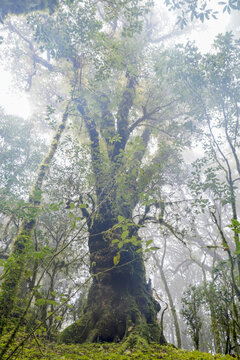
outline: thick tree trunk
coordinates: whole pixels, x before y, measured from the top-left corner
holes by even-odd
[[[90,271],[93,279],[83,316],[76,322],[64,330],[61,336],[61,340],[68,343],[75,342],[75,343],[105,341],[119,341],[131,333],[134,332],[150,340],[160,342],[161,330],[157,322],[157,313],[160,309],[160,305],[154,300],[146,282],[145,269],[139,245],[137,246],[130,242],[121,243],[122,247],[118,247],[112,240],[122,240],[122,228],[118,226],[118,215],[122,215],[126,219],[130,218],[137,201],[136,186],[136,178],[131,178],[131,171],[127,172],[123,156],[129,137],[129,113],[134,101],[136,80],[135,76],[131,76],[126,71],[126,86],[121,99],[116,117],[117,123],[117,129],[115,129],[115,120],[108,107],[108,97],[101,97],[100,102],[102,121],[100,130],[88,107],[86,99],[81,95],[77,101],[77,108],[86,125],[91,143],[91,151],[92,167],[95,179],[96,203],[94,217],[90,219],[86,209],[82,211],[88,222],[90,261],[91,262]],[[127,237],[130,239],[134,234],[137,238],[137,226],[130,226]],[[100,133],[104,137],[107,148],[107,153],[100,149]],[[103,160],[107,155],[111,170],[107,173]],[[139,164],[144,155],[145,149],[140,154],[136,155],[136,163]],[[122,171],[126,177],[119,187],[119,181]],[[109,137],[117,136],[117,141],[109,141]],[[150,136],[147,131],[148,136],[143,139],[144,143],[148,141]]]
[[[161,329],[157,322],[157,313],[160,309],[160,305],[154,300],[146,282],[145,269],[141,253],[136,251],[140,248],[129,243],[121,249],[119,263],[115,266],[113,260],[119,250],[112,242],[113,238],[116,238],[116,234],[109,236],[108,230],[114,225],[112,220],[106,221],[95,221],[90,232],[89,243],[91,266],[90,270],[93,277],[93,281],[88,296],[87,304],[82,317],[75,323],[64,330],[61,337],[62,341],[68,343],[72,342],[79,343],[87,341],[93,342],[102,341],[120,341],[131,332],[135,332],[149,340],[160,342]]]

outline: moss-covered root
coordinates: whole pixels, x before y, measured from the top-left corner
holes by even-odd
[[[59,336],[59,342],[67,344],[89,342],[87,343],[107,341],[112,342],[118,342],[122,340],[123,349],[130,348],[145,344],[146,347],[149,342],[154,341],[160,343],[162,332],[158,323],[149,324],[145,321],[140,322],[136,325],[129,321],[128,322],[122,321],[121,317],[117,318],[112,312],[107,313],[101,317],[101,321],[97,322],[93,324],[94,318],[93,313],[89,312],[84,314],[80,319],[65,329]],[[121,314],[128,317],[125,313]],[[164,341],[162,344],[167,342]]]
[[[82,317],[76,322],[65,329],[60,336],[60,341],[67,343],[100,342],[118,342],[129,336],[132,332],[136,333],[150,341],[160,342],[161,334],[161,330],[156,319],[156,313],[151,295],[144,289],[144,283],[141,288],[134,289],[139,292],[135,293],[131,287],[132,292],[124,286],[112,287],[112,278],[109,284],[103,283],[99,280],[94,281],[90,290],[88,298],[88,304]]]
[[[101,248],[100,245],[98,250],[91,254],[91,259],[95,264],[92,270],[96,272],[94,275],[92,284],[89,291],[87,302],[83,315],[77,322],[66,329],[61,336],[61,341],[68,343],[99,342],[118,342],[124,339],[130,332],[134,331],[149,341],[154,341],[160,344],[161,334],[161,330],[157,320],[157,313],[161,307],[153,297],[151,290],[146,282],[144,264],[142,259],[135,246],[127,247],[121,253],[121,257],[117,266],[113,266],[113,261],[115,253],[115,248],[110,246]],[[97,233],[101,233],[98,229]],[[96,237],[94,239],[96,243]]]

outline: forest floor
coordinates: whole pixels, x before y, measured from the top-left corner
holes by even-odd
[[[3,357],[0,359],[35,360],[111,360],[144,359],[148,360],[155,359],[182,360],[203,360],[226,359],[224,360],[237,359],[228,355],[224,356],[219,354],[215,355],[193,351],[180,350],[171,345],[165,346],[161,346],[157,344],[153,344],[135,343],[130,341],[126,341],[122,343],[102,343],[92,344],[70,345],[52,343],[44,343],[37,340],[17,349],[16,353],[11,355],[13,348]]]

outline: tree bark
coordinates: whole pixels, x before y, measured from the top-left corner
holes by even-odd
[[[134,331],[149,340],[160,342],[161,329],[157,322],[157,313],[160,309],[160,306],[152,296],[151,291],[146,283],[145,270],[144,264],[141,253],[136,251],[141,247],[129,243],[122,247],[120,254],[120,259],[118,264],[114,266],[114,258],[119,250],[112,242],[114,238],[119,237],[119,233],[115,233],[109,232],[113,223],[113,217],[106,220],[95,220],[89,232],[89,243],[91,267],[90,270],[93,280],[88,296],[87,304],[82,317],[75,323],[65,329],[61,336],[62,341],[68,343],[96,342],[109,341],[107,342],[119,341]]]

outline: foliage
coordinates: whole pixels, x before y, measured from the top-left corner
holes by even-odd
[[[36,170],[37,166],[41,159],[41,154],[43,154],[46,148],[43,142],[36,139],[35,135],[36,131],[31,121],[26,121],[20,118],[9,115],[6,115],[2,109],[0,109],[0,119],[1,123],[0,136],[0,182],[1,194],[5,193],[13,196],[18,194],[19,199],[25,199],[29,188],[33,180],[32,173]]]
[[[211,0],[206,1],[194,0],[195,1],[183,0],[179,1],[173,0],[164,0],[165,5],[169,8],[170,11],[174,10],[181,14],[178,17],[177,25],[178,23],[182,29],[188,24],[189,18],[192,22],[194,19],[198,19],[202,22],[211,18],[217,19],[218,11],[210,7],[212,4],[213,8],[216,2]],[[239,0],[228,0],[224,1],[218,1],[218,5],[222,6],[222,11],[230,14],[232,10],[240,10],[240,4]]]
[[[239,180],[240,166],[238,153],[239,149],[239,128],[238,103],[240,98],[239,87],[240,83],[239,72],[240,68],[239,55],[240,41],[234,39],[230,32],[223,35],[218,35],[214,43],[214,53],[201,55],[193,44],[188,44],[184,49],[180,46],[180,67],[174,67],[180,88],[184,84],[188,95],[192,110],[197,118],[202,121],[202,126],[195,131],[197,137],[202,139],[202,147],[205,153],[193,163],[192,179],[189,184],[195,200],[192,204],[198,213],[208,212],[219,233],[222,247],[227,253],[233,268],[235,257],[237,261],[236,267],[239,267],[238,251],[239,247],[239,236],[236,224],[232,240],[228,240],[227,229],[232,220],[238,221],[239,212],[238,203],[239,194],[236,184]],[[240,293],[233,273],[233,280],[234,288],[240,299]],[[222,215],[220,220],[218,214],[220,209],[225,209],[226,216]],[[231,243],[233,239],[234,251],[231,251]]]
[[[4,21],[2,20],[9,14],[25,14],[31,11],[49,9],[52,13],[58,4],[58,0],[38,0],[33,2],[32,0],[2,0],[0,6],[0,21]]]

